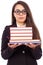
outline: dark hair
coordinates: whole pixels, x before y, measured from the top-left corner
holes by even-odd
[[[21,4],[25,9],[27,13],[26,21],[24,22],[26,22],[26,26],[29,27],[31,27],[32,25],[33,31],[33,39],[40,39],[39,32],[33,20],[31,12],[29,7],[25,2],[21,1],[17,1],[13,6],[12,11],[12,25],[16,25],[16,20],[13,14],[15,7],[17,4]]]

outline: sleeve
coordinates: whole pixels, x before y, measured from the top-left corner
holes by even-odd
[[[42,54],[42,50],[40,44],[39,46],[35,47],[37,48],[31,49],[32,56],[37,60],[41,58]]]
[[[9,40],[8,37],[10,33],[9,31],[9,27],[7,26],[6,26],[3,32],[2,37],[1,50],[1,56],[5,59],[9,59],[16,50],[16,48],[14,49],[10,49],[12,48],[8,47]]]
[[[40,59],[42,55],[41,43],[40,41],[40,46],[39,44],[36,48],[32,49],[31,48],[31,52],[33,56],[36,60]],[[33,30],[33,39],[40,39],[41,42],[41,40],[40,35],[38,29],[34,27]]]

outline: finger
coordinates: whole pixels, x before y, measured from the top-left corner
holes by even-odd
[[[15,45],[13,44],[7,43],[9,44],[7,45]]]
[[[25,45],[31,48],[35,48],[37,46],[33,44],[27,44]]]
[[[28,44],[25,44],[25,45],[30,47],[32,45]]]

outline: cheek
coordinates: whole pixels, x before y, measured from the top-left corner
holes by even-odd
[[[25,21],[26,19],[26,14],[24,17]]]
[[[14,16],[17,20],[18,18],[18,14],[17,16],[15,12],[14,15]]]
[[[19,18],[17,17],[19,16],[15,15],[16,20]]]
[[[16,20],[19,20],[19,16],[17,14],[16,16]]]

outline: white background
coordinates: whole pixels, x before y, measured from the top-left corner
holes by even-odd
[[[6,65],[7,64],[7,60],[4,60],[1,56],[1,39],[3,31],[6,25],[10,25],[11,23],[11,12],[13,4],[19,0],[0,0],[0,65]],[[33,18],[35,22],[35,23],[37,26],[39,30],[42,41],[42,42],[43,43],[43,4],[43,0],[21,0],[23,1],[27,3],[28,3],[29,6],[31,10]],[[42,56],[38,61],[37,59],[38,65],[43,65],[43,61],[42,63],[43,59],[43,54]],[[42,43],[42,46],[43,47],[43,45],[43,44]],[[43,49],[42,48],[42,51]]]

